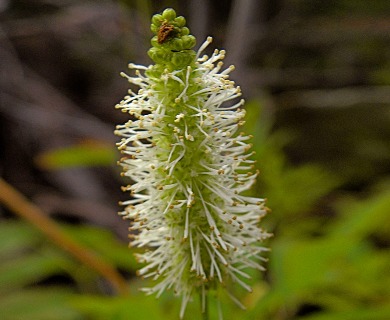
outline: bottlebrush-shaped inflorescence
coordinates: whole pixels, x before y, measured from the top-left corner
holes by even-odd
[[[154,287],[142,289],[158,296],[167,289],[173,289],[176,294],[182,296],[181,318],[189,301],[194,293],[200,293],[204,298],[208,290],[230,282],[235,282],[250,291],[250,287],[245,281],[249,276],[244,269],[251,268],[262,270],[262,253],[266,250],[260,243],[270,235],[259,228],[259,222],[266,212],[263,199],[242,195],[255,181],[257,172],[251,159],[249,136],[239,131],[245,115],[240,88],[228,77],[234,66],[222,69],[225,51],[215,50],[211,56],[202,55],[203,50],[213,41],[210,36],[197,52],[191,50],[195,45],[195,38],[190,34],[183,17],[177,16],[174,10],[166,9],[163,13],[153,15],[151,29],[155,35],[151,41],[152,47],[148,53],[155,64],[147,67],[130,63],[129,68],[135,70],[135,77],[122,74],[131,83],[140,87],[137,93],[131,91],[116,107],[129,114],[130,121],[117,126],[115,133],[123,139],[117,144],[124,157],[120,161],[124,176],[129,177],[133,183],[122,188],[130,193],[131,198],[123,203],[125,210],[119,214],[132,221],[131,229],[132,246],[146,248],[145,252],[136,256],[145,266],[138,272],[142,277],[156,280]]]

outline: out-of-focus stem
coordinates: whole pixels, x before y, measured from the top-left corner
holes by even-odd
[[[27,199],[23,195],[2,179],[0,177],[0,203],[2,203],[9,209],[19,216],[31,223],[50,239],[57,245],[72,255],[77,259],[106,278],[115,288],[120,294],[128,294],[128,285],[126,281],[113,266],[97,257],[91,250],[82,246],[76,242],[60,228],[61,227],[41,211],[42,210]]]
[[[200,298],[200,303],[202,315],[202,319],[205,320],[209,320],[209,307],[208,294],[206,291],[204,298],[201,293]]]

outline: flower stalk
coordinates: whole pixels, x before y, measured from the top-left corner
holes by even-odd
[[[126,208],[119,214],[131,220],[131,246],[146,248],[145,252],[137,255],[139,262],[146,264],[137,272],[140,276],[156,280],[154,287],[142,289],[147,293],[160,295],[166,290],[171,289],[182,298],[181,316],[182,318],[187,304],[195,293],[199,293],[204,301],[209,290],[233,281],[251,292],[245,280],[250,278],[245,270],[249,267],[264,271],[262,253],[267,250],[260,243],[270,235],[258,227],[260,220],[266,213],[264,199],[246,196],[241,193],[250,188],[258,174],[251,159],[249,137],[238,130],[244,123],[245,110],[241,108],[244,103],[240,89],[229,77],[229,73],[234,70],[233,66],[223,69],[224,50],[216,50],[209,56],[202,53],[213,40],[210,36],[197,52],[191,49],[195,46],[195,37],[191,35],[184,18],[176,15],[174,9],[166,9],[163,13],[153,15],[151,29],[154,34],[148,54],[155,64],[147,67],[130,63],[129,68],[135,70],[135,76],[122,75],[132,84],[139,87],[138,93],[131,91],[116,107],[131,116],[125,124],[118,125],[115,132],[121,139],[117,146],[124,156],[119,162],[123,169],[122,174],[133,181],[122,189],[130,194],[132,198],[122,203]]]

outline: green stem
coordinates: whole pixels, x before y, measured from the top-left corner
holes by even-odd
[[[209,306],[208,295],[207,291],[204,297],[203,296],[201,292],[200,295],[200,305],[201,309],[202,317],[203,320],[209,320]],[[204,309],[203,306],[203,302],[204,304]],[[204,303],[203,301],[204,298]]]

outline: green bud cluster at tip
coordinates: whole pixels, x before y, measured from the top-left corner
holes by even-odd
[[[181,16],[176,16],[175,10],[168,8],[163,11],[162,14],[156,14],[152,17],[151,26],[151,30],[155,35],[151,40],[152,47],[148,52],[149,57],[157,64],[163,65],[166,68],[173,70],[183,68],[184,66],[191,65],[194,60],[196,53],[191,49],[196,45],[196,40],[194,36],[189,34],[190,30],[185,26],[186,22],[185,18]]]

